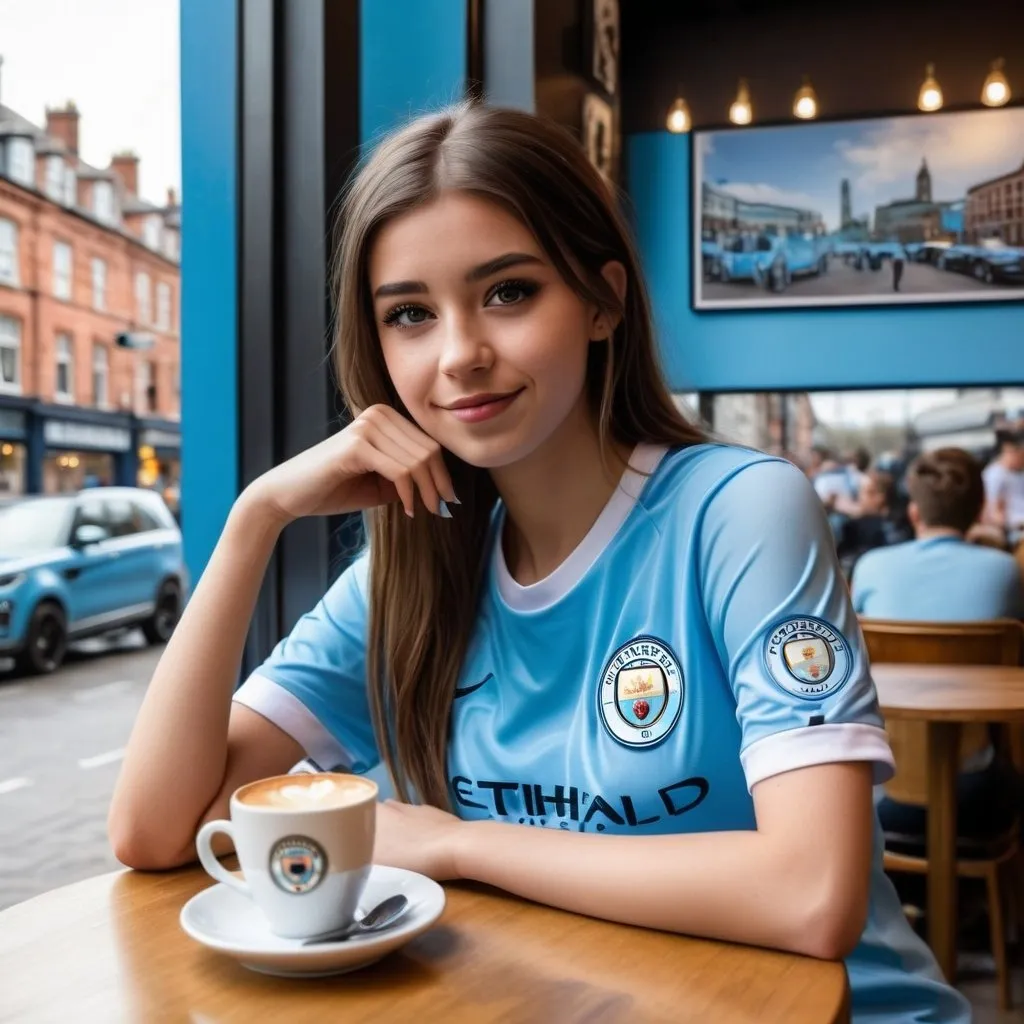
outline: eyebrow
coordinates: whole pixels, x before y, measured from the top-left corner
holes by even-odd
[[[531,264],[541,265],[543,261],[537,257],[526,253],[510,252],[479,265],[468,272],[465,277],[466,283],[476,283],[510,267]],[[430,292],[427,285],[424,281],[409,280],[383,284],[376,289],[374,298],[411,294],[424,294]]]

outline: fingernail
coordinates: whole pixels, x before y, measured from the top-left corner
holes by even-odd
[[[408,508],[405,508],[405,513],[409,518],[413,518],[414,514],[412,510]]]
[[[462,504],[460,500],[455,496],[453,491],[453,498],[447,503],[449,504],[458,505]]]
[[[439,515],[443,518],[452,519],[453,515],[446,503],[443,499],[439,499]]]

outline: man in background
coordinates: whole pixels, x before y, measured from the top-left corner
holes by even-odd
[[[999,453],[983,472],[986,501],[984,518],[987,523],[1004,531],[1008,547],[1013,550],[1024,535],[1024,437],[1019,431],[998,433]]]

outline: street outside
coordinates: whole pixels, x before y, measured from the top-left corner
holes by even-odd
[[[881,270],[858,270],[839,259],[832,258],[826,274],[794,278],[784,291],[775,293],[750,281],[724,283],[712,281],[703,282],[701,290],[703,299],[712,301],[731,300],[737,301],[754,300],[759,302],[806,297],[853,297],[865,295],[891,295],[893,291],[893,270],[890,260],[884,261]],[[948,296],[950,292],[1020,292],[1003,285],[989,285],[968,275],[939,269],[929,264],[906,261],[900,285],[900,295],[934,295],[938,298]]]
[[[162,647],[148,647],[137,630],[116,642],[93,640],[77,645],[62,668],[50,676],[29,678],[0,673],[0,910],[51,889],[119,868],[106,839],[106,814],[131,728]]]

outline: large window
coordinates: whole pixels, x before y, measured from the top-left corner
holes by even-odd
[[[30,139],[18,137],[10,137],[7,142],[7,173],[10,178],[23,185],[35,188],[35,152],[33,143]]]
[[[157,321],[156,325],[159,330],[166,331],[171,331],[171,288],[169,284],[165,282],[159,282],[157,285]]]
[[[6,219],[0,219],[0,283],[17,286],[20,280],[18,242],[18,227],[13,221]]]
[[[107,266],[105,261],[99,258],[92,258],[91,263],[91,269],[93,304],[93,308],[99,311],[106,311],[106,288]]]
[[[143,272],[137,272],[135,279],[135,292],[137,312],[137,321],[142,325],[148,326],[152,323],[151,284],[149,275]]]
[[[78,205],[77,194],[77,176],[75,170],[69,165],[65,166],[64,179],[64,195],[63,200],[66,205],[73,208]]]
[[[55,297],[69,301],[72,297],[72,281],[73,259],[71,246],[65,242],[56,241],[53,248],[53,293]]]
[[[8,393],[19,392],[21,388],[20,367],[20,349],[21,327],[20,322],[10,317],[0,316],[0,390]]]
[[[162,219],[159,215],[153,214],[147,216],[144,221],[143,228],[143,238],[145,245],[154,250],[159,250],[162,231]]]
[[[55,348],[56,371],[55,384],[55,397],[60,401],[72,401],[74,396],[74,381],[73,348],[71,336],[66,333],[60,333],[56,335]]]
[[[45,191],[48,197],[56,202],[62,202],[65,194],[65,180],[64,175],[65,167],[64,158],[56,154],[51,154],[46,158]]]
[[[109,356],[106,347],[97,343],[93,346],[92,373],[92,379],[93,403],[100,408],[106,408],[109,404]]]
[[[157,367],[154,361],[141,359],[136,365],[135,377],[136,383],[136,395],[135,410],[140,415],[156,413],[158,404]]]
[[[96,218],[106,223],[113,223],[115,219],[113,186],[111,182],[102,180],[94,180],[93,185],[93,213]]]

